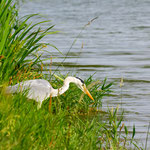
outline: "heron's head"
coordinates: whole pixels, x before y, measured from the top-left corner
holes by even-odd
[[[77,81],[77,83],[76,83],[79,88],[86,94],[94,101],[94,100],[92,96],[86,87],[86,86],[83,80],[78,77],[76,77]]]

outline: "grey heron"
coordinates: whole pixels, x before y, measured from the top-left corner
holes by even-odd
[[[16,93],[21,92],[25,90],[28,90],[27,97],[29,99],[33,99],[38,102],[38,108],[41,108],[42,102],[49,97],[50,97],[49,108],[50,109],[51,107],[52,97],[54,97],[58,96],[62,94],[66,91],[68,90],[70,82],[71,83],[75,83],[79,89],[80,89],[86,94],[93,100],[94,100],[92,96],[86,87],[86,86],[83,80],[78,77],[74,77],[68,76],[64,81],[64,83],[62,87],[58,89],[54,89],[48,81],[43,79],[37,79],[24,81],[12,86],[8,86],[6,89],[6,92],[9,93]]]

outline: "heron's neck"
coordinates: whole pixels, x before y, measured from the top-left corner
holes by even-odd
[[[76,78],[74,77],[67,77],[64,81],[64,83],[62,87],[58,89],[53,89],[52,92],[51,96],[54,97],[58,96],[62,94],[68,90],[69,86],[69,85],[71,82],[76,84]]]

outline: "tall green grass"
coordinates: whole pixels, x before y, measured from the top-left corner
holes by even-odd
[[[35,74],[31,74],[32,70],[35,65],[37,66],[38,64],[41,60],[40,59],[41,55],[33,55],[36,53],[46,45],[48,43],[40,43],[41,39],[48,34],[52,34],[54,32],[50,31],[53,27],[53,25],[46,29],[41,29],[40,25],[48,21],[37,22],[39,23],[33,23],[29,20],[33,17],[38,15],[36,14],[28,15],[18,20],[18,11],[16,8],[16,4],[12,4],[12,0],[2,0],[0,3],[0,38],[0,71],[1,69],[0,76],[0,81],[6,81],[11,80],[15,77],[18,76],[18,80],[23,79],[24,77],[25,72],[27,77],[31,76],[31,78],[35,76]],[[28,57],[32,55],[32,58]],[[30,21],[31,23],[26,23]]]
[[[44,101],[40,110],[37,110],[37,102],[30,100],[29,102],[26,98],[26,93],[13,95],[6,95],[2,93],[0,95],[0,127],[1,131],[0,142],[0,149],[65,149],[83,149],[126,149],[134,145],[130,144],[130,137],[127,129],[122,122],[123,116],[117,118],[118,108],[102,113],[98,110],[93,105],[89,106],[89,103],[92,103],[87,96],[84,96],[81,102],[79,102],[82,93],[77,88],[74,84],[71,84],[71,88],[65,94],[53,99],[52,108],[52,112],[48,112],[48,105],[49,99]],[[101,98],[107,94],[107,89],[103,90],[104,84],[103,82],[97,89],[97,84],[93,85],[94,90],[90,89],[89,88],[94,98],[97,97],[97,103],[101,104]],[[62,85],[55,79],[52,83],[53,87]],[[89,79],[84,82],[89,86],[94,80]],[[97,93],[95,92],[101,90],[102,92]],[[135,133],[134,128],[133,130],[133,136]]]
[[[19,149],[36,149],[40,150],[47,149],[52,149],[56,150],[59,149],[78,150],[90,149],[92,150],[99,149],[103,150],[108,149],[116,150],[133,148],[139,149],[139,147],[134,143],[135,127],[133,127],[133,133],[130,139],[127,127],[122,123],[123,115],[118,118],[118,107],[114,110],[108,109],[108,112],[101,112],[100,109],[102,105],[101,101],[104,96],[108,96],[111,91],[112,83],[107,83],[106,78],[103,82],[93,81],[92,77],[89,77],[85,82],[95,100],[94,104],[89,98],[80,91],[75,85],[71,84],[69,89],[65,94],[53,99],[52,102],[52,111],[48,112],[48,105],[49,99],[44,101],[40,110],[37,110],[37,103],[32,100],[27,100],[25,92],[12,95],[6,95],[4,90],[1,85],[0,94],[0,149]],[[42,31],[40,26],[46,21],[33,24],[27,22],[36,14],[26,16],[21,19],[18,19],[18,11],[15,4],[10,0],[2,0],[0,3],[0,84],[9,83],[15,83],[24,80],[42,77],[41,76],[42,74],[38,73],[34,70],[34,66],[39,66],[40,70],[40,56],[33,55],[33,52],[37,52],[46,44],[39,41],[48,34],[51,34],[50,30],[54,27],[52,26]],[[51,83],[54,88],[62,86],[63,82],[54,78]]]

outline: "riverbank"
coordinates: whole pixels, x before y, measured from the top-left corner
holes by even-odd
[[[82,93],[75,85],[71,85],[69,90],[63,95],[56,98],[53,98],[51,111],[49,113],[48,106],[49,99],[44,101],[40,110],[37,109],[37,103],[32,100],[29,101],[26,97],[27,92],[20,93],[13,95],[5,95],[5,87],[24,80],[28,80],[38,78],[44,78],[50,80],[49,76],[45,76],[42,72],[43,68],[39,53],[40,50],[48,44],[39,42],[45,35],[54,33],[55,32],[50,32],[53,27],[53,25],[43,31],[39,25],[45,22],[45,21],[33,24],[27,24],[28,20],[37,15],[36,14],[27,16],[22,19],[18,19],[16,4],[12,5],[11,0],[5,0],[1,2],[0,19],[1,28],[0,33],[0,50],[0,81],[1,85],[0,102],[0,129],[1,127],[0,145],[1,149],[84,149],[130,149],[128,148],[139,149],[134,140],[135,132],[135,127],[133,127],[133,131],[130,138],[129,132],[127,128],[122,121],[123,121],[123,114],[118,115],[118,107],[110,109],[106,112],[101,112],[100,109],[102,105],[101,101],[104,96],[109,96],[111,89],[112,83],[107,83],[105,80],[100,83],[96,81],[91,77],[85,80],[85,82],[95,100],[94,104],[90,101],[88,97],[82,94]],[[50,82],[55,89],[59,87],[64,83],[53,76]],[[63,75],[62,78],[66,78]],[[38,27],[40,28],[33,28]]]

